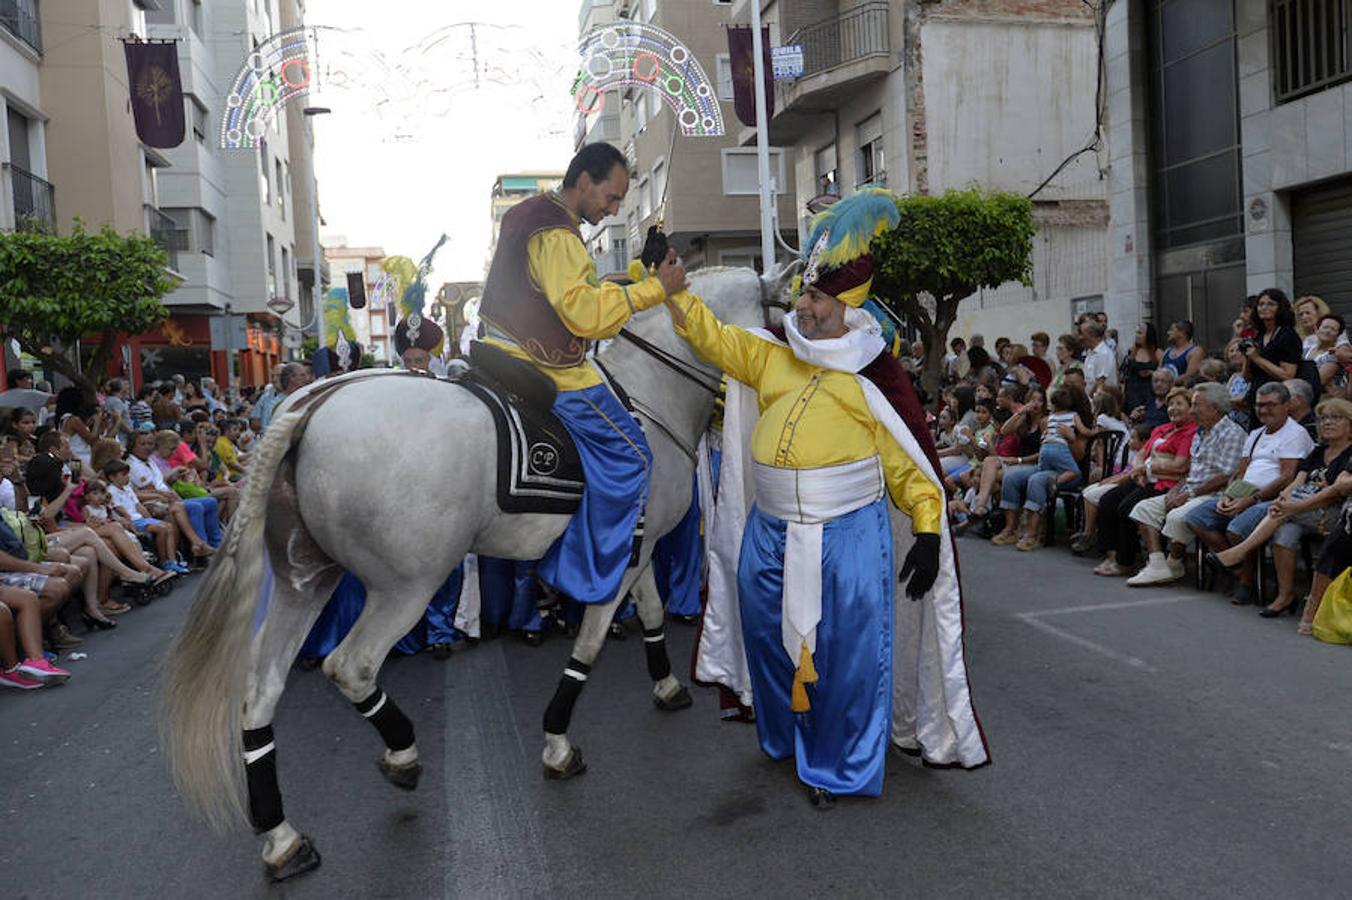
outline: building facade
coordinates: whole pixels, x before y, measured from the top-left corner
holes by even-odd
[[[1112,255],[1110,308],[1162,323],[1185,318],[1193,320],[1208,351],[1223,348],[1243,297],[1274,285],[1294,296],[1314,293],[1343,315],[1352,314],[1352,4],[1330,0],[1219,0],[1124,0],[1109,8],[1106,37],[1112,184]]]
[[[281,28],[283,7],[291,21],[300,22],[301,8],[296,0],[159,0],[159,8],[145,12],[151,38],[178,40],[189,134],[181,146],[165,152],[172,165],[160,178],[160,196],[165,214],[173,221],[184,283],[166,299],[174,322],[190,323],[215,316],[245,316],[251,330],[248,349],[238,355],[238,371],[216,373],[219,380],[263,384],[272,366],[289,354],[279,340],[286,325],[297,330],[302,323],[297,271],[296,200],[292,174],[290,118],[285,109],[273,118],[255,150],[222,150],[218,130],[225,96],[248,53]],[[273,300],[294,304],[282,317],[268,306]]]
[[[35,0],[21,0],[0,7],[0,196],[0,229],[11,230],[32,219],[51,224],[55,223],[54,190],[49,178],[46,150],[48,116],[43,107],[40,85],[40,65],[43,53],[43,37]]]
[[[783,149],[797,182],[795,207],[805,227],[808,202],[817,195],[843,196],[874,185],[902,193],[936,193],[973,186],[1033,196],[1038,231],[1034,240],[1032,285],[1009,284],[963,300],[951,333],[1008,334],[1021,340],[1033,331],[1063,332],[1077,311],[1102,308],[1107,287],[1108,207],[1107,153],[1099,147],[1088,150],[1101,126],[1098,80],[1098,32],[1094,10],[1079,0],[937,0],[739,0],[732,15],[736,22],[750,22],[750,2],[759,2],[774,46],[801,45],[805,68],[801,78],[778,82],[770,131],[771,143]],[[754,131],[744,128],[740,138],[750,146]]]
[[[581,5],[579,21],[580,33],[619,20],[651,23],[679,37],[715,83],[728,132],[724,137],[683,137],[673,112],[652,90],[629,88],[607,92],[602,103],[577,119],[575,145],[603,140],[622,148],[631,166],[631,189],[619,214],[584,233],[601,274],[624,271],[629,260],[639,255],[647,229],[658,221],[682,254],[689,269],[715,265],[761,267],[759,185],[754,147],[742,146],[732,103],[731,73],[726,28],[732,21],[733,4],[706,0],[589,0]],[[774,149],[771,161],[780,233],[790,246],[797,243],[794,173],[782,149]],[[793,255],[783,248],[781,259]]]
[[[394,323],[391,302],[377,296],[377,286],[385,273],[381,265],[386,255],[382,247],[348,247],[345,238],[334,237],[324,246],[323,251],[327,266],[336,285],[345,286],[349,284],[349,275],[360,274],[367,302],[362,308],[348,308],[347,315],[365,352],[373,355],[376,365],[388,365],[398,361],[393,346]]]

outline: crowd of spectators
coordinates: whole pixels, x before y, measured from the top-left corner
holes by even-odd
[[[1075,554],[1102,557],[1093,572],[1135,586],[1163,585],[1185,578],[1190,558],[1224,585],[1234,605],[1256,604],[1262,616],[1299,615],[1299,632],[1308,635],[1326,589],[1352,562],[1352,350],[1343,320],[1316,296],[1299,297],[1294,303],[1274,287],[1243,303],[1224,347],[1203,348],[1188,320],[1169,323],[1162,337],[1154,323],[1141,323],[1122,341],[1102,313],[1084,313],[1066,335],[1031,334],[1025,345],[1000,336],[989,355],[982,334],[953,338],[942,362],[942,393],[934,423],[955,530],[1028,552],[1040,550],[1054,530],[1059,495],[1071,526],[1070,547]],[[925,349],[915,346],[908,364],[919,370]],[[1274,584],[1271,597],[1260,596],[1259,587]],[[1267,565],[1276,578],[1262,579]]]
[[[73,651],[96,633],[126,625],[124,616],[170,590],[175,580],[204,569],[237,505],[252,446],[285,396],[313,379],[309,365],[291,362],[275,369],[272,383],[260,391],[223,392],[210,377],[195,382],[180,376],[131,392],[125,379],[111,378],[94,397],[74,386],[55,391],[22,368],[7,372],[7,396],[26,399],[26,405],[0,406],[0,687],[30,690],[66,681],[71,673],[56,665],[62,652]],[[71,628],[83,624],[83,637]]]

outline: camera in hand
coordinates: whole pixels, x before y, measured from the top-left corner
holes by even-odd
[[[1246,354],[1252,350],[1255,345],[1253,341],[1245,339],[1240,341],[1237,346],[1237,349],[1242,353]]]

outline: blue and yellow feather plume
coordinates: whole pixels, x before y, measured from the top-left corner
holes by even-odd
[[[874,188],[860,191],[834,203],[812,219],[810,236],[802,245],[802,256],[806,261],[824,233],[829,229],[829,238],[817,260],[823,268],[832,268],[846,264],[868,252],[872,240],[876,235],[896,226],[899,221],[895,195],[886,189]]]

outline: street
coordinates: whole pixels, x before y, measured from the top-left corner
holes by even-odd
[[[414,719],[425,770],[417,793],[398,792],[376,772],[379,738],[318,672],[294,672],[276,721],[282,791],[290,820],[314,839],[324,859],[319,871],[280,887],[264,882],[255,838],[245,829],[220,838],[187,817],[159,756],[154,715],[158,664],[200,578],[128,617],[116,631],[90,637],[66,687],[0,695],[0,879],[7,897],[693,897],[791,896],[1320,898],[1346,894],[1346,825],[1352,818],[1352,672],[1348,650],[1297,636],[1292,618],[1268,621],[1184,583],[1140,591],[1090,574],[1092,563],[1058,548],[1027,554],[969,539],[961,541],[972,687],[995,762],[974,772],[932,770],[894,753],[881,800],[843,800],[827,813],[812,809],[789,764],[763,758],[750,726],[720,722],[714,692],[696,690],[694,709],[669,715],[652,708],[638,634],[609,643],[578,706],[571,734],[591,768],[574,782],[545,782],[540,773],[540,718],[570,648],[559,638],[533,650],[514,638],[482,643],[440,662],[425,654],[388,662],[381,683]],[[685,671],[694,629],[672,624],[668,631],[678,672]]]

